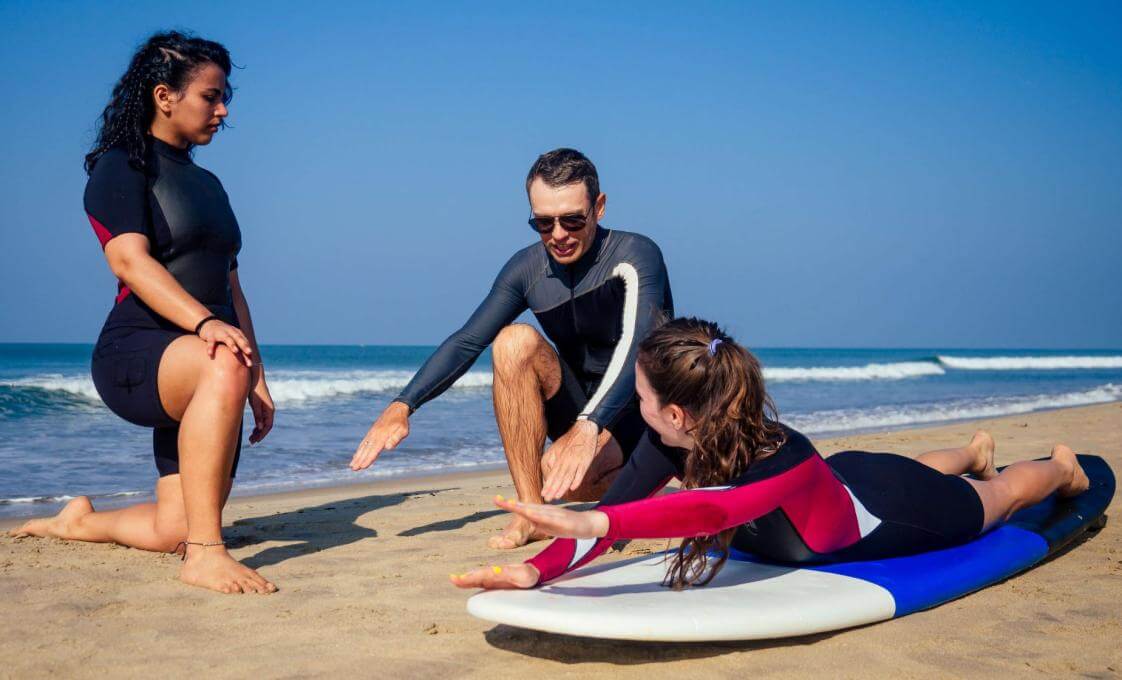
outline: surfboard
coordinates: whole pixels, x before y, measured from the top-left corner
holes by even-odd
[[[1103,458],[1080,454],[1079,459],[1091,481],[1090,490],[1070,500],[1053,496],[1016,514],[1009,522],[969,543],[949,549],[884,560],[798,567],[769,563],[736,551],[708,586],[673,591],[661,585],[665,574],[667,553],[586,567],[537,589],[488,591],[471,596],[466,607],[471,615],[493,622],[548,632],[608,639],[684,642],[781,638],[837,630],[891,619],[936,606],[994,584],[1034,567],[1088,530],[1102,527],[1115,489],[1115,477]]]

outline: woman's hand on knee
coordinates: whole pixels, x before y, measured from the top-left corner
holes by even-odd
[[[251,344],[241,330],[218,319],[213,319],[204,323],[198,332],[199,337],[207,343],[207,349],[209,357],[214,358],[219,345],[224,345],[243,363],[248,367],[253,366],[253,352]]]

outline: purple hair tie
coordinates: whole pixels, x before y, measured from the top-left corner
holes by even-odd
[[[715,357],[717,346],[723,342],[721,339],[718,338],[711,341],[708,346],[708,354]]]

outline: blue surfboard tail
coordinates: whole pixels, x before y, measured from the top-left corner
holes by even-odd
[[[952,548],[890,559],[807,566],[802,568],[852,577],[876,584],[889,591],[896,603],[895,618],[930,608],[994,584],[1023,572],[1062,549],[1089,529],[1100,525],[1115,492],[1115,477],[1110,467],[1100,456],[1078,455],[1079,460],[1091,482],[1090,489],[1074,498],[1060,499],[1054,495],[1035,505],[1018,512],[1006,523],[972,541]],[[738,558],[756,559],[741,553]]]
[[[1005,526],[1016,526],[1038,534],[1048,543],[1048,554],[1055,553],[1096,525],[1100,526],[1106,510],[1112,501],[1116,488],[1116,480],[1112,470],[1102,457],[1091,455],[1078,455],[1077,458],[1091,482],[1089,489],[1075,498],[1060,499],[1053,495],[1038,504],[1020,511],[1013,516]]]

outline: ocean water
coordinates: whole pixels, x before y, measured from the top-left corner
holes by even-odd
[[[487,354],[445,395],[425,405],[411,420],[412,434],[397,450],[384,453],[372,469],[355,474],[346,468],[355,447],[381,409],[397,394],[433,348],[393,346],[265,346],[269,381],[278,410],[275,429],[262,444],[244,447],[235,492],[241,494],[368,480],[372,478],[497,466],[504,460],[493,417],[490,366]],[[782,420],[812,436],[906,427],[1122,400],[1122,351],[995,351],[926,349],[756,349]],[[0,344],[0,516],[47,514],[73,495],[94,495],[102,507],[150,497],[156,474],[151,455],[151,432],[118,419],[100,402],[89,376],[90,345]],[[246,410],[247,433],[253,420]]]

